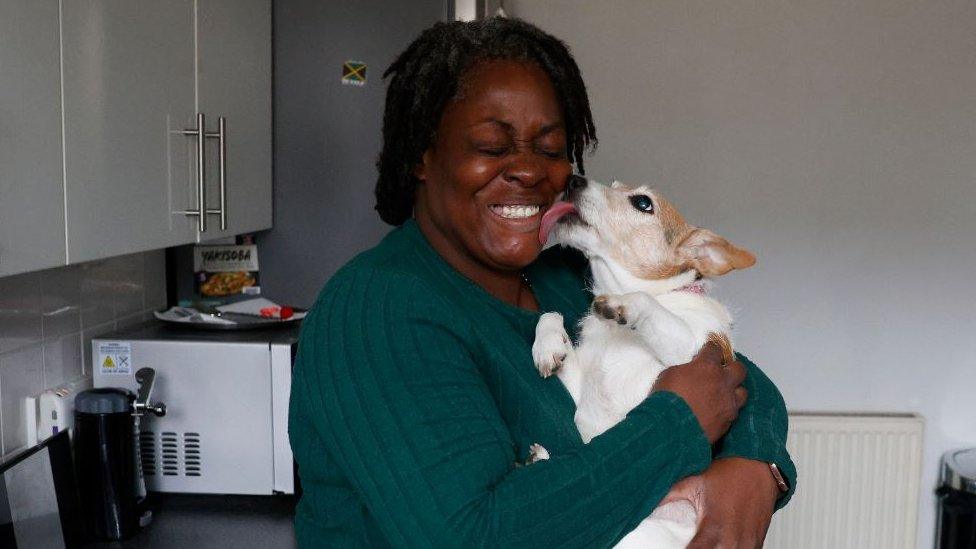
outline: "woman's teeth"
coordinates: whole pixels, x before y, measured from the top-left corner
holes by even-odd
[[[519,219],[528,218],[536,215],[541,211],[541,206],[537,205],[492,205],[491,208],[493,212],[504,218],[513,219]]]

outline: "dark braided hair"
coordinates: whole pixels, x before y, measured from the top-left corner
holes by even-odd
[[[583,174],[583,153],[596,143],[596,135],[586,91],[578,66],[562,41],[521,20],[495,17],[471,22],[438,23],[426,30],[399,55],[384,74],[384,78],[392,75],[387,93],[383,123],[383,147],[377,163],[379,174],[375,190],[377,210],[382,220],[392,225],[401,225],[412,216],[417,181],[413,171],[432,141],[444,110],[450,101],[455,98],[466,70],[479,60],[502,59],[533,62],[548,74],[562,108],[567,138],[567,156]]]

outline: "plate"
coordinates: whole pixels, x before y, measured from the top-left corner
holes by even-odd
[[[302,321],[307,311],[299,308],[294,308],[294,316],[284,320],[237,313],[226,312],[215,314],[202,313],[193,309],[175,307],[162,311],[158,311],[154,313],[155,318],[168,325],[195,330],[210,330],[233,331],[264,329],[282,326],[291,326]],[[183,312],[174,312],[174,309],[179,310]]]

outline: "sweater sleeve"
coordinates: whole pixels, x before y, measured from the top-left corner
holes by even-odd
[[[788,417],[784,401],[779,391],[768,377],[753,363],[743,355],[737,353],[737,357],[747,369],[747,376],[744,385],[749,394],[746,404],[741,410],[737,419],[730,430],[720,442],[719,451],[715,458],[730,457],[742,457],[776,464],[789,484],[789,491],[781,495],[777,502],[776,509],[780,509],[788,503],[796,488],[797,472],[790,456],[786,449],[788,426]]]
[[[645,518],[678,479],[700,472],[710,463],[711,449],[688,405],[674,393],[660,392],[649,397],[615,427],[577,449],[528,466],[516,467],[516,446],[464,341],[465,320],[451,315],[446,303],[439,303],[417,278],[394,273],[362,271],[333,280],[304,324],[294,382],[303,421],[308,421],[374,518],[385,538],[394,546],[536,546],[587,547],[611,545]]]

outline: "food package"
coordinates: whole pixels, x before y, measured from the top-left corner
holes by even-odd
[[[198,245],[194,247],[194,269],[197,293],[204,298],[230,296],[243,294],[254,295],[261,293],[258,283],[259,264],[256,244],[248,245]]]

